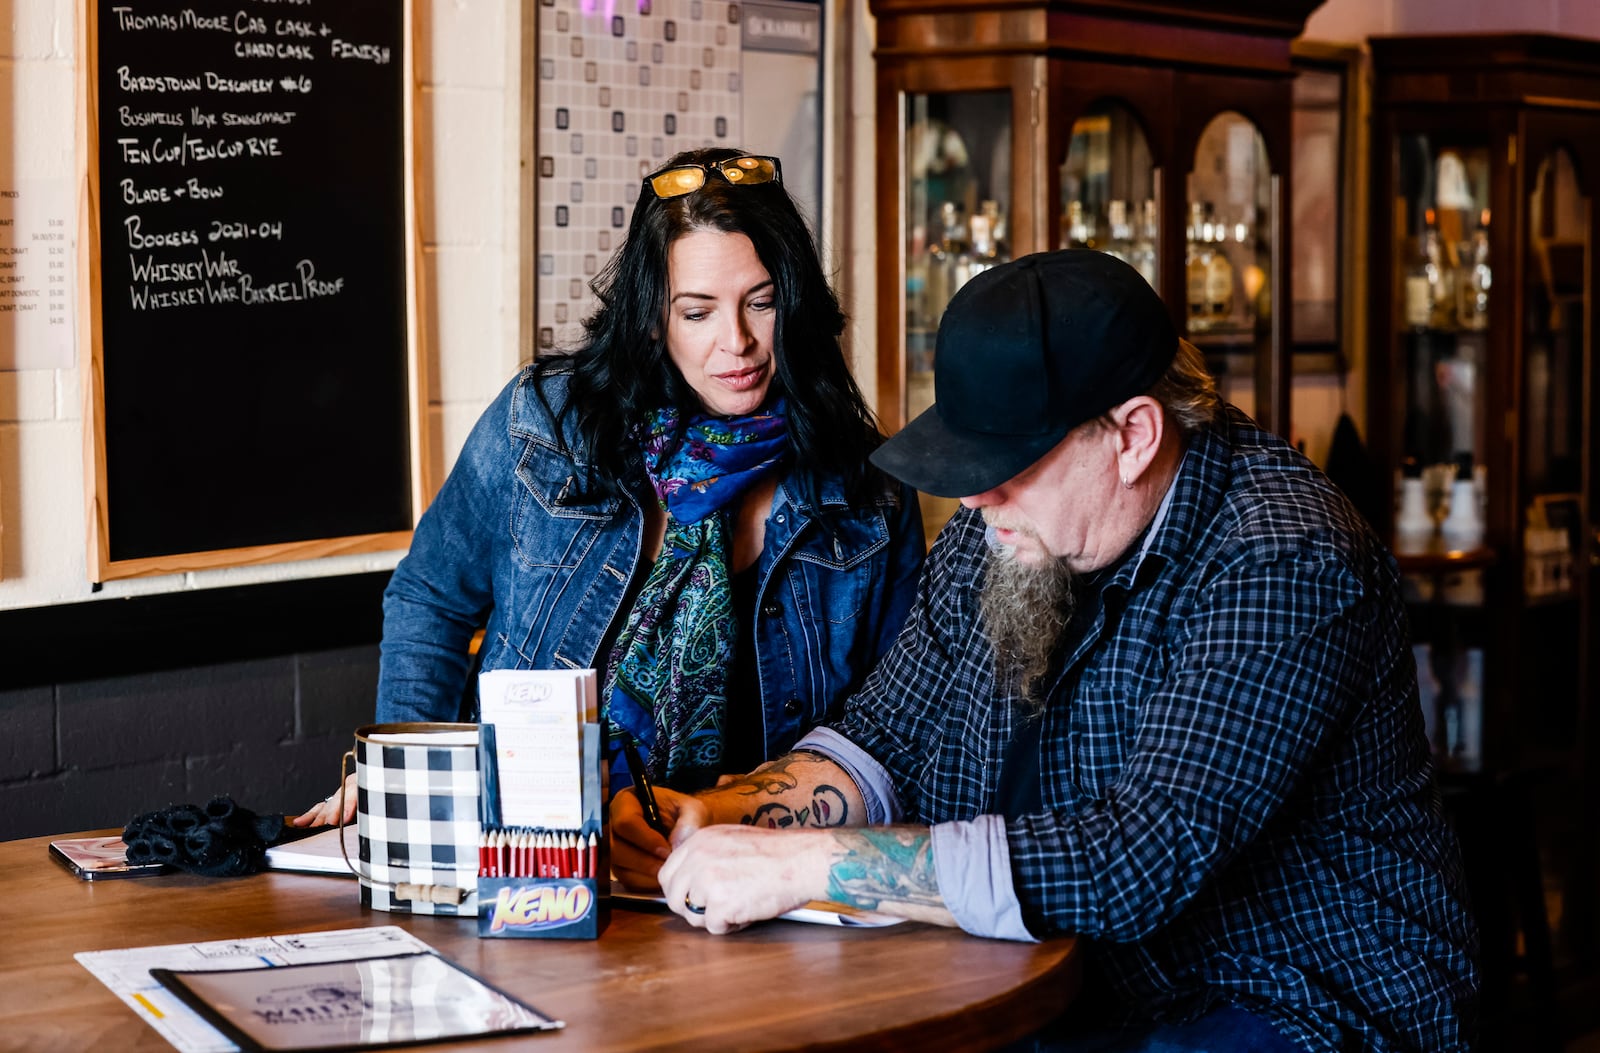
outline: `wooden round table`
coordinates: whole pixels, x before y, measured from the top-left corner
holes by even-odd
[[[908,922],[872,930],[772,921],[729,936],[710,937],[669,914],[615,909],[601,938],[587,941],[478,939],[473,921],[378,912],[360,907],[353,879],[272,872],[245,878],[211,879],[182,874],[89,882],[77,879],[48,857],[48,837],[0,843],[0,1050],[170,1050],[163,1038],[72,957],[77,952],[381,925],[399,925],[447,957],[568,1026],[563,1031],[453,1044],[460,1049],[549,1051],[875,1049],[970,1050],[993,1048],[1033,1031],[1065,1009],[1078,988],[1079,966],[1071,938],[1026,944],[976,938],[955,930]]]

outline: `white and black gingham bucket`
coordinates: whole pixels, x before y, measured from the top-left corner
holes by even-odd
[[[477,733],[477,724],[395,723],[364,726],[355,731],[355,748],[344,757],[354,758],[358,796],[357,809],[360,903],[381,911],[476,916],[478,860],[481,827],[478,814],[479,786],[476,743],[400,744],[372,741],[373,736],[401,735],[424,738],[440,733]],[[451,886],[466,891],[460,903],[433,902],[420,898],[400,898],[394,893],[398,885]]]

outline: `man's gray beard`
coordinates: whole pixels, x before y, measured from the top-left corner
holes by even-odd
[[[996,678],[999,688],[1020,698],[1024,714],[1032,717],[1043,711],[1045,699],[1039,691],[1052,654],[1070,623],[1075,607],[1075,575],[1064,560],[1051,558],[1041,566],[1025,566],[1004,549],[990,548],[979,605],[986,633],[994,649]]]

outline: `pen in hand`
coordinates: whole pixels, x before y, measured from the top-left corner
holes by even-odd
[[[652,786],[645,769],[645,765],[632,738],[624,738],[622,743],[629,769],[634,781],[633,790],[641,804],[645,822],[664,837],[670,837],[670,830],[662,819]]]

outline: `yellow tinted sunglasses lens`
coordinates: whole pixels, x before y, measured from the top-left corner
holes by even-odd
[[[694,166],[685,166],[664,171],[650,178],[650,185],[657,197],[665,199],[687,194],[703,186],[707,175],[702,167]]]
[[[775,169],[771,160],[759,157],[747,156],[738,158],[719,167],[719,171],[730,184],[739,185],[750,185],[771,182],[775,177]]]

